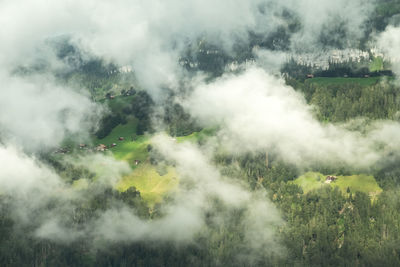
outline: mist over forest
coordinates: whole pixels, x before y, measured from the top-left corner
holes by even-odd
[[[400,266],[400,31],[400,0],[337,1],[319,0],[228,0],[213,1],[186,0],[47,1],[1,0],[0,5],[0,171],[0,266]]]

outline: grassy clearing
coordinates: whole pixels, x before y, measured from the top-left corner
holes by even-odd
[[[148,163],[145,163],[138,166],[130,175],[126,176],[121,180],[117,186],[118,191],[125,191],[129,188],[133,186],[140,191],[141,195],[146,202],[152,207],[157,203],[161,202],[164,195],[171,191],[176,190],[179,183],[177,173],[173,167],[166,167],[166,173],[164,174],[157,170],[156,166],[154,166]]]
[[[307,83],[312,83],[325,86],[330,85],[354,84],[358,84],[364,86],[370,86],[380,82],[379,81],[383,78],[381,77],[375,77],[361,78],[357,78],[331,77],[318,77],[306,80]]]
[[[335,186],[339,187],[340,190],[345,194],[348,187],[352,192],[356,192],[358,191],[366,193],[373,197],[374,197],[382,192],[382,190],[377,183],[374,177],[362,174],[361,175],[343,176],[338,176],[338,177],[337,181],[333,182],[332,185]]]
[[[304,193],[308,193],[308,192],[322,187],[326,185],[324,182],[326,176],[320,173],[316,172],[308,172],[294,180],[294,183],[302,188]]]
[[[383,70],[384,68],[384,61],[382,57],[375,57],[370,64],[369,67],[370,72],[379,71]]]
[[[135,134],[138,121],[134,118],[133,118],[127,121],[127,123],[123,125],[121,124],[117,126],[113,129],[109,135],[101,139],[99,139],[95,136],[94,135],[93,140],[94,144],[100,144],[100,143],[104,144],[108,146],[112,144],[113,143],[117,143],[119,142],[118,138],[120,137],[124,137],[126,142],[127,141],[132,141],[132,137],[137,135]],[[118,151],[118,149],[115,150]]]
[[[178,185],[178,180],[176,172],[173,167],[163,167],[151,165],[148,161],[149,156],[148,147],[150,143],[150,136],[136,136],[132,142],[132,137],[136,131],[137,121],[136,119],[130,119],[126,125],[120,125],[113,129],[111,133],[106,137],[102,139],[97,139],[95,136],[93,142],[95,145],[104,144],[108,146],[110,151],[115,159],[125,161],[129,163],[133,170],[130,174],[122,178],[122,180],[117,184],[116,189],[120,191],[125,191],[130,187],[134,187],[140,191],[141,195],[150,207],[152,207],[157,203],[161,202],[165,194],[176,189]],[[139,160],[140,162],[137,166],[134,160]],[[116,144],[116,147],[111,147],[112,142]],[[123,141],[118,140],[120,137],[124,137]]]
[[[198,132],[193,132],[192,134],[185,136],[176,137],[178,143],[187,142],[200,142],[211,136],[215,134],[216,130],[216,128],[206,128]]]
[[[93,141],[94,145],[104,144],[108,146],[110,151],[111,151],[116,159],[120,160],[124,160],[128,162],[131,167],[135,168],[136,166],[134,163],[135,160],[139,160],[142,162],[146,161],[148,157],[147,147],[150,142],[148,136],[135,136],[137,121],[136,119],[130,119],[127,124],[123,125],[119,125],[113,129],[111,133],[106,137],[102,139],[97,139],[95,136]],[[120,137],[124,137],[123,141],[118,140]],[[114,143],[117,145],[114,147],[110,147]],[[131,138],[134,137],[134,140]]]
[[[142,197],[147,203],[151,207],[162,201],[163,197],[170,192],[178,189],[179,180],[175,168],[168,166],[157,166],[149,164],[149,153],[147,148],[150,143],[151,136],[136,136],[132,142],[132,137],[136,131],[137,119],[130,119],[126,125],[120,125],[113,129],[111,133],[106,137],[102,139],[93,138],[94,145],[103,144],[108,146],[114,157],[118,160],[123,160],[128,162],[133,169],[133,172],[123,178],[116,186],[117,190],[124,191],[131,187],[135,187],[140,192]],[[202,131],[193,133],[187,136],[177,137],[177,142],[198,142],[214,134],[216,129],[203,129]],[[134,164],[136,159],[142,161],[138,165]],[[119,137],[124,137],[126,140],[118,141]],[[116,147],[111,147],[111,143],[116,143]],[[76,187],[83,186],[77,183]]]
[[[199,140],[200,132],[193,132],[192,134],[185,136],[176,137],[176,139],[178,143],[187,142],[197,142]]]
[[[132,165],[134,160],[139,160],[142,162],[146,161],[148,157],[148,151],[147,146],[150,144],[149,137],[145,136],[140,136],[134,141],[126,140],[117,142],[117,146],[110,149],[113,153],[116,159],[128,161]]]
[[[377,195],[383,191],[376,182],[375,178],[372,176],[364,175],[364,174],[348,176],[337,176],[337,180],[327,185],[325,182],[326,175],[316,172],[308,172],[298,178],[293,182],[301,187],[302,187],[304,193],[307,193],[313,190],[320,188],[324,186],[331,186],[338,187],[343,193],[347,193],[347,188],[350,188],[351,192],[363,192],[370,195],[373,199]]]

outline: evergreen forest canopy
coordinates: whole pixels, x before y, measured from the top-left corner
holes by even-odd
[[[1,40],[0,75],[3,82],[0,95],[0,266],[400,266],[400,141],[400,60],[400,2],[396,0],[342,1],[276,1],[272,0],[232,1],[117,1],[113,3],[44,1],[32,2],[22,0],[0,2]]]

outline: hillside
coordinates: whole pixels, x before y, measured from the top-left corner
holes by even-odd
[[[219,267],[400,266],[400,0],[299,0],[293,1],[259,0],[234,1],[230,0],[172,0],[86,1],[10,0],[0,2],[0,49],[0,267],[154,267]]]

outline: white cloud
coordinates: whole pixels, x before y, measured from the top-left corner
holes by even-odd
[[[333,124],[322,124],[314,118],[310,107],[305,101],[304,97],[282,81],[258,68],[252,68],[239,75],[227,75],[212,83],[198,85],[190,97],[183,102],[187,110],[206,125],[221,125],[220,137],[225,146],[237,151],[262,151],[273,150],[278,152],[282,157],[291,162],[305,166],[311,161],[318,161],[326,163],[339,161],[360,167],[367,167],[377,161],[383,155],[373,147],[378,138],[387,135],[387,127],[381,127],[389,123],[380,123],[376,125],[377,129],[365,136],[358,132],[352,132]],[[379,139],[386,145],[393,148],[392,141],[384,138]],[[390,129],[400,129],[398,124],[392,122]]]
[[[55,84],[52,80],[45,77],[29,78],[23,79],[19,78],[2,76],[3,85],[0,91],[0,129],[3,139],[30,150],[34,150],[56,146],[61,143],[68,134],[80,134],[82,137],[87,136],[89,130],[96,125],[102,111],[101,107],[92,102],[88,97],[76,92],[71,88],[67,88]]]
[[[378,35],[377,38],[377,44],[379,49],[383,51],[385,56],[392,64],[392,69],[393,71],[397,76],[400,75],[400,58],[399,54],[400,50],[400,27],[388,26],[385,31]]]

